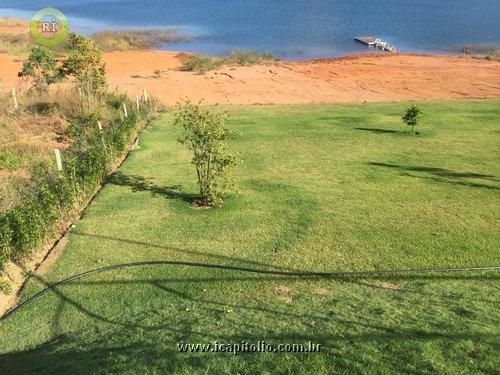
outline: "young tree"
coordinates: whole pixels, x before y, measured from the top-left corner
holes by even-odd
[[[402,121],[406,124],[412,128],[413,135],[415,135],[415,127],[419,125],[422,113],[422,111],[420,107],[416,105],[412,105],[406,109],[402,116]]]
[[[31,46],[28,57],[24,63],[22,69],[18,74],[19,77],[23,77],[32,80],[32,86],[30,90],[38,92],[46,92],[50,84],[54,83],[60,80],[63,77],[57,67],[57,63],[51,51],[47,48],[36,45],[32,47]]]
[[[74,76],[76,80],[77,86],[85,97],[96,96],[104,92],[106,88],[105,65],[102,56],[102,51],[93,41],[75,33],[69,33],[70,54],[64,62],[61,71],[66,76]]]
[[[223,197],[235,184],[232,174],[232,168],[236,163],[236,157],[233,152],[228,152],[226,148],[226,142],[232,135],[225,123],[226,113],[216,112],[209,108],[204,108],[199,105],[188,102],[178,105],[175,115],[174,125],[181,126],[184,130],[182,136],[178,139],[179,143],[187,146],[193,153],[192,164],[196,167],[197,179],[200,192],[200,204],[210,206],[221,206]]]

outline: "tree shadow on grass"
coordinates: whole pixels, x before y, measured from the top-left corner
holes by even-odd
[[[462,178],[479,178],[492,180],[496,181],[495,176],[487,174],[472,172],[458,172],[451,170],[443,168],[438,167],[420,166],[406,166],[395,164],[384,163],[376,162],[370,162],[369,165],[382,167],[401,170],[408,171],[423,172],[427,172],[435,175],[447,177]]]
[[[133,192],[137,192],[144,191],[149,192],[154,196],[163,196],[172,199],[179,199],[192,204],[198,196],[195,194],[189,194],[181,191],[182,187],[181,185],[167,186],[159,186],[150,181],[153,179],[137,175],[127,175],[120,171],[118,171],[108,178],[107,183],[120,186],[129,186]]]
[[[355,130],[372,132],[378,134],[392,134],[396,133],[401,134],[407,134],[396,130],[391,130],[379,128],[370,128],[356,127]]]
[[[371,166],[392,169],[401,172],[400,175],[405,176],[425,179],[457,185],[471,187],[484,188],[494,190],[500,190],[497,186],[474,182],[467,179],[479,179],[493,182],[497,182],[498,180],[495,175],[473,172],[460,172],[438,167],[422,166],[409,166],[378,162],[370,162],[366,164]],[[423,174],[413,174],[407,172],[417,172]]]

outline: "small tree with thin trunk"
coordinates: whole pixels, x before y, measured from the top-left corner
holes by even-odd
[[[182,144],[187,146],[193,153],[192,163],[195,167],[200,194],[199,205],[206,206],[220,206],[224,195],[236,186],[232,173],[232,168],[236,163],[236,155],[226,149],[226,141],[233,135],[225,125],[226,112],[217,112],[210,108],[204,108],[198,104],[186,103],[178,105],[176,110],[174,124],[183,128],[183,135],[177,140]]]
[[[57,82],[62,79],[62,75],[58,69],[56,60],[49,49],[36,45],[31,47],[27,58],[24,62],[21,70],[17,75],[33,82],[30,91],[41,92],[47,92],[49,85]]]
[[[402,116],[402,121],[413,129],[412,130],[413,135],[417,134],[416,133],[415,128],[419,125],[422,113],[422,111],[420,107],[416,105],[412,105],[406,109]]]
[[[74,76],[77,87],[82,96],[86,99],[88,110],[93,110],[93,99],[100,100],[107,90],[107,85],[105,73],[105,66],[102,51],[92,40],[75,33],[69,33],[69,43],[70,51],[68,56],[63,62],[60,70],[62,75],[67,76]]]

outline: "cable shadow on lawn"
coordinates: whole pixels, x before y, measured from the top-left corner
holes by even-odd
[[[270,182],[259,178],[245,182],[247,188],[259,194],[260,199],[275,203],[273,214],[282,219],[280,228],[281,232],[262,246],[263,251],[267,253],[271,252],[275,253],[293,250],[306,236],[314,220],[314,216],[319,208],[317,202],[306,194],[298,192],[295,187],[285,184]],[[164,245],[159,245],[137,240],[120,238],[107,235],[94,234],[73,230],[70,235],[84,236],[160,249],[221,260],[235,262],[232,264],[240,264],[258,266],[277,270],[300,271],[300,269],[275,265],[253,260],[215,253],[204,252],[192,249],[185,249]],[[118,183],[124,186],[130,186],[137,191],[150,191],[154,194],[161,194],[176,198],[180,195],[171,193],[171,189],[179,187],[168,188],[168,193],[165,193],[165,189],[148,183],[138,176],[126,176],[122,174],[117,174],[117,179],[109,183]],[[188,201],[195,196],[182,194],[181,199]]]
[[[139,324],[155,313],[155,309],[127,317],[129,322],[114,320],[99,314],[75,301],[60,290],[53,291],[60,300],[54,319],[54,324],[61,320],[62,304],[69,304],[87,316],[111,325],[97,330],[95,336],[82,340],[77,332],[70,334],[58,334],[55,326],[53,339],[34,348],[0,355],[0,367],[2,374],[14,373],[19,370],[48,372],[61,371],[93,372],[121,368],[130,364],[117,359],[124,356],[136,362],[134,366],[145,366],[157,365],[173,371],[181,365],[195,370],[203,367],[207,358],[197,353],[187,354],[179,352],[176,343],[203,342],[211,343],[215,340],[226,343],[255,342],[262,340],[275,343],[306,342],[312,339],[327,348],[326,352],[339,349],[347,343],[357,342],[389,343],[396,341],[465,340],[477,340],[483,342],[495,342],[499,335],[470,332],[430,332],[417,327],[402,329],[367,321],[361,313],[347,319],[334,315],[296,314],[286,305],[282,310],[237,304],[229,304],[204,298],[198,298],[155,281],[148,280],[144,283],[151,284],[172,295],[201,306],[204,311],[221,312],[228,307],[244,309],[248,312],[262,312],[271,318],[281,320],[308,319],[312,321],[329,320],[339,324],[343,327],[343,332],[325,332],[321,331],[305,333],[275,332],[259,333],[259,320],[234,321],[242,328],[238,333],[224,334],[202,330],[193,330],[194,320],[187,314],[178,314],[176,324],[166,323],[160,314],[156,320],[163,324],[155,326]],[[251,356],[241,356],[238,360],[253,364]],[[42,277],[36,277],[42,284],[49,285]],[[151,340],[151,335],[157,335],[155,340]],[[123,337],[123,342],[116,339]],[[359,363],[364,363],[360,356]]]
[[[151,178],[147,178],[137,175],[127,175],[120,171],[117,171],[107,179],[107,183],[120,186],[129,186],[133,192],[145,191],[149,192],[154,196],[163,196],[170,199],[179,199],[188,203],[193,203],[197,196],[196,194],[185,193],[181,191],[182,187],[181,185],[165,186],[159,186],[151,182]]]
[[[275,281],[279,280],[280,282],[304,280],[333,280],[345,284],[357,284],[364,287],[374,287],[374,285],[366,284],[364,277],[312,277],[295,277],[270,275],[257,277],[230,277],[186,278],[180,279],[156,278],[138,279],[134,280],[126,279],[106,281],[107,280],[89,281],[73,280],[63,286],[89,287],[91,291],[96,291],[98,287],[107,288],[111,286],[139,285],[150,285],[160,289],[183,300],[193,302],[197,304],[212,305],[216,307],[205,307],[205,311],[220,311],[217,307],[228,308],[233,308],[283,317],[298,319],[312,319],[316,321],[332,321],[332,316],[310,314],[299,314],[283,309],[279,310],[265,307],[222,302],[205,298],[196,298],[182,291],[178,291],[167,285],[178,282],[182,284],[200,282],[246,282],[251,281],[262,282]],[[119,326],[140,328],[146,330],[152,330],[163,329],[170,326],[166,325],[153,326],[112,319],[92,311],[91,309],[73,300],[59,289],[62,285],[54,286],[39,275],[32,274],[33,278],[41,284],[50,292],[59,298],[53,322],[53,335],[56,336],[59,331],[61,317],[65,304],[69,304],[88,317],[106,323]],[[387,290],[388,294],[403,292],[419,292],[410,290],[405,289],[401,290]],[[349,321],[335,317],[336,322],[350,325]],[[476,280],[482,280],[482,277],[470,278]],[[364,322],[355,324],[365,326]],[[375,328],[373,324],[365,327]],[[183,285],[177,284],[181,289]],[[494,301],[484,301],[490,303]],[[202,334],[200,331],[195,333]],[[379,329],[381,326],[376,325]]]
[[[480,179],[493,182],[497,182],[498,180],[495,175],[473,172],[460,172],[438,167],[420,166],[406,166],[402,165],[378,162],[369,162],[365,164],[372,166],[385,168],[400,171],[400,175],[417,178],[428,179],[435,181],[464,186],[490,189],[495,190],[500,190],[499,187],[482,183],[472,182],[466,179]],[[424,174],[428,174],[427,176],[419,174],[418,175],[407,172],[418,172]]]
[[[238,264],[258,266],[276,270],[289,271],[299,271],[299,270],[266,263],[258,261],[220,254],[206,252],[190,249],[186,249],[165,245],[159,245],[137,240],[120,238],[104,235],[83,232],[76,230],[71,231],[71,235],[84,236],[113,241],[154,248],[175,252],[199,256],[234,262],[233,264]]]

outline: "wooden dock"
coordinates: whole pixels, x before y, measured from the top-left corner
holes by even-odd
[[[365,44],[369,46],[373,46],[392,53],[396,53],[399,51],[393,46],[392,46],[388,43],[380,39],[369,36],[358,36],[354,38],[354,39],[359,42]]]
[[[376,40],[375,38],[368,36],[358,36],[354,38],[356,39],[355,40],[364,44],[371,46],[375,44]]]

